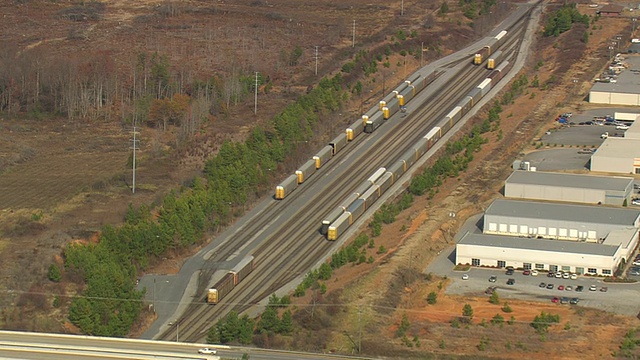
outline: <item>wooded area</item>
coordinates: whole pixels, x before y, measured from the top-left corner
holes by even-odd
[[[273,168],[295,149],[297,142],[311,137],[313,126],[321,114],[338,109],[347,98],[340,74],[330,79],[323,79],[319,85],[287,108],[272,121],[273,128],[266,130],[257,127],[244,143],[226,142],[215,157],[208,161],[205,167],[205,179],[195,178],[192,185],[171,193],[164,198],[162,205],[155,215],[146,205],[136,209],[130,207],[124,226],[116,228],[109,225],[103,228],[98,244],[71,244],[64,250],[65,268],[72,279],[78,279],[80,285],[86,284],[83,294],[72,301],[68,319],[88,335],[123,336],[127,334],[141,310],[143,294],[135,289],[135,281],[138,271],[145,270],[151,261],[155,261],[170,249],[184,248],[203,240],[203,233],[208,230],[217,229],[227,224],[232,218],[231,210],[245,204],[252,194],[260,191],[267,183],[268,169]]]

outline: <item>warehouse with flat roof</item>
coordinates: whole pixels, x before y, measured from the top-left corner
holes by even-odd
[[[509,198],[557,201],[591,204],[621,205],[630,204],[633,194],[633,178],[627,177],[612,177],[575,174],[516,170],[505,180],[504,196]]]
[[[640,139],[632,138],[614,138],[610,137],[605,140],[591,157],[590,166],[590,170],[596,172],[600,172],[624,174],[640,174]]]
[[[638,227],[640,223],[640,210],[612,207],[497,199],[484,212],[482,233],[466,233],[456,245],[456,263],[477,266],[503,267],[512,266],[517,268],[573,272],[581,274],[612,275],[622,261],[629,259],[638,242]]]

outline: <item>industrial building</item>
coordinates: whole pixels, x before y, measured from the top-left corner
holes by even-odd
[[[640,174],[640,139],[636,138],[625,137],[619,138],[610,137],[605,140],[591,157],[590,166],[590,170],[596,172],[600,172],[624,174]]]
[[[594,83],[589,93],[589,102],[597,104],[623,105],[632,106],[640,106],[640,78],[634,75],[640,68],[640,57],[633,54],[626,54],[624,60],[625,66],[624,70],[619,70],[622,66],[618,67],[614,72],[621,71],[617,76],[614,82],[598,82]],[[621,49],[613,49],[617,51]]]
[[[466,233],[456,246],[456,263],[476,266],[509,267],[555,271],[560,270],[583,274],[612,275],[622,260],[628,260],[638,242],[638,226],[640,222],[640,210],[599,206],[594,206],[497,199],[485,210],[482,233]]]
[[[633,178],[627,177],[611,177],[576,174],[516,170],[505,180],[504,196],[510,198],[572,202],[577,203],[615,205],[621,206],[625,204],[630,205],[633,194]]]

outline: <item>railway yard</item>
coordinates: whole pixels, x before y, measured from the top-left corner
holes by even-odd
[[[232,310],[243,311],[250,309],[252,304],[267,297],[292,281],[299,280],[306,271],[320,264],[353,233],[346,231],[336,242],[325,241],[318,230],[326,213],[341,204],[344,199],[378,169],[393,163],[398,156],[407,152],[459,102],[491,73],[484,67],[471,65],[467,54],[463,51],[424,67],[421,71],[428,74],[437,69],[445,69],[445,73],[407,104],[407,117],[391,117],[388,122],[370,135],[362,134],[348,144],[349,151],[340,151],[323,167],[283,200],[267,199],[249,214],[252,221],[241,221],[214,240],[215,247],[200,251],[207,254],[207,263],[198,276],[199,281],[193,303],[185,308],[183,313],[170,311],[166,314],[160,314],[159,323],[166,319],[172,325],[166,325],[157,330],[153,328],[144,335],[159,339],[175,339],[177,330],[184,341],[203,341],[209,328],[214,320]],[[203,303],[204,294],[211,285],[209,280],[216,270],[216,263],[233,261],[238,255],[242,257],[250,254],[255,257],[255,270],[227,297],[225,302],[212,307]],[[528,23],[517,19],[529,17],[528,7],[522,7],[502,26],[511,33],[504,45],[505,53],[513,53],[518,46]],[[394,194],[408,180],[402,177],[386,195]],[[434,153],[442,143],[438,142],[427,154]],[[428,102],[431,106],[424,107],[413,105]],[[353,230],[365,221],[355,221]],[[159,292],[155,297],[156,301],[162,301],[162,296]],[[374,211],[382,202],[378,201],[370,210]],[[144,280],[140,283],[149,289],[149,282]],[[458,130],[463,124],[459,123],[453,129]],[[325,179],[333,179],[331,185]],[[479,45],[474,45],[469,49],[475,49]],[[175,324],[183,324],[179,329]]]
[[[480,215],[493,200],[501,196],[514,159],[528,161],[540,171],[587,173],[591,154],[604,140],[602,132],[609,129],[609,136],[620,136],[614,127],[578,124],[616,111],[629,112],[629,108],[596,107],[584,103],[590,87],[611,52],[610,39],[632,30],[628,18],[603,17],[596,23],[559,36],[541,37],[545,11],[561,7],[558,1],[511,4],[513,12],[493,29],[476,42],[425,65],[412,72],[399,62],[382,74],[382,84],[373,85],[367,100],[351,98],[350,108],[328,115],[339,123],[322,124],[321,140],[313,139],[315,149],[303,159],[295,155],[295,171],[279,174],[269,194],[233,215],[245,213],[225,229],[196,246],[169,254],[136,281],[137,290],[144,290],[145,311],[128,336],[150,340],[169,347],[171,342],[206,343],[213,324],[233,311],[260,319],[271,294],[290,297],[294,331],[284,336],[253,332],[252,345],[268,349],[290,350],[391,359],[430,358],[537,358],[596,359],[619,356],[620,344],[631,329],[639,329],[638,283],[610,284],[597,277],[551,278],[544,271],[534,277],[519,270],[509,276],[501,269],[455,265],[455,244],[466,231],[480,231]],[[414,196],[412,205],[383,226],[359,252],[360,261],[333,269],[331,277],[300,295],[292,296],[311,269],[317,269],[361,234],[372,235],[372,214],[406,194],[410,180],[442,155],[450,144],[478,128],[498,99],[502,100],[500,118],[481,136],[487,140],[473,155],[467,169],[449,177],[424,196]],[[542,312],[559,318],[542,332],[531,325]],[[527,81],[518,97],[506,102],[503,95],[522,76]],[[135,207],[158,196],[143,182]],[[73,218],[60,207],[54,217],[62,228]],[[146,175],[171,185],[176,178],[158,171]],[[571,124],[560,126],[554,117],[572,111]],[[119,218],[118,210],[107,216],[95,215],[103,225]],[[97,238],[83,231],[74,242],[91,243]],[[595,17],[596,8],[579,3],[579,11]],[[73,201],[98,202],[107,198],[106,193]],[[79,332],[64,316],[64,332]],[[116,136],[97,145],[115,148]],[[248,4],[229,4],[237,12]],[[6,312],[4,322],[18,321]],[[582,31],[589,32],[587,41],[581,41]],[[215,341],[210,347],[225,354]],[[374,14],[382,9],[366,5]],[[50,240],[50,252],[59,252]],[[4,172],[5,181],[16,173]],[[104,211],[91,204],[91,212]],[[76,203],[76,214],[85,211]],[[61,287],[59,291],[78,291]]]

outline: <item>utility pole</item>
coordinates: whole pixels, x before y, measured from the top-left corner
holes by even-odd
[[[136,135],[139,133],[136,131],[136,126],[134,125],[132,133],[133,134],[132,147],[133,154],[132,157],[132,175],[133,173],[132,179],[133,177],[132,184],[132,193],[135,193],[136,181],[136,150],[138,150],[138,141],[140,141],[136,139]]]
[[[315,46],[315,74],[317,77],[318,73],[318,46]]]
[[[156,278],[154,278],[153,287],[153,298],[152,303],[154,314],[156,313],[155,299],[156,295]]]
[[[358,352],[359,354],[361,353],[361,349],[362,331],[361,316],[362,312],[361,305],[359,305],[358,308],[358,324],[359,330],[358,328],[359,333],[358,342]]]
[[[356,22],[354,18],[353,22],[352,39],[352,47],[355,47],[355,22]]]
[[[420,64],[421,68],[423,66],[423,62],[424,46],[424,42],[421,42],[421,51]]]
[[[257,115],[257,103],[258,85],[258,72],[256,72],[255,79],[255,87],[254,110],[254,115]]]

